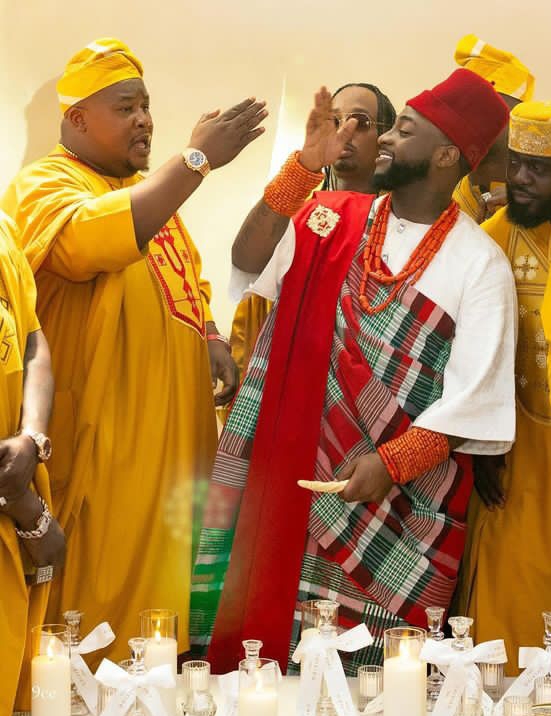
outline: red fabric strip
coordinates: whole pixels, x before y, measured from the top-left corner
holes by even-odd
[[[319,192],[294,218],[298,237],[293,264],[285,278],[279,303],[264,391],[247,482],[237,523],[233,549],[208,655],[214,673],[223,673],[236,668],[238,660],[243,657],[242,639],[254,638],[264,641],[263,656],[278,659],[282,670],[286,670],[295,604],[304,552],[311,495],[297,486],[297,479],[310,479],[313,474],[318,444],[338,295],[363,232],[374,197],[346,192]],[[346,209],[346,223],[341,220],[326,238],[321,238],[305,225],[317,204],[329,207],[338,214]]]

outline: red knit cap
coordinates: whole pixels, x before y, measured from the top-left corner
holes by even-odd
[[[431,90],[426,90],[406,103],[440,129],[460,150],[472,169],[477,167],[508,122],[509,110],[507,106],[489,82],[469,70],[457,69],[444,81],[437,85]]]

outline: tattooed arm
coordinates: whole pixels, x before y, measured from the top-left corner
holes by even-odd
[[[235,266],[243,271],[250,273],[261,273],[270,259],[276,246],[284,234],[288,226],[290,219],[275,212],[261,199],[248,215],[235,240],[232,249],[232,261]]]

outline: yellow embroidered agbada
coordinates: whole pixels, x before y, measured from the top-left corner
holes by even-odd
[[[128,639],[139,634],[139,610],[166,607],[179,613],[179,651],[188,648],[188,609],[190,589],[193,485],[196,478],[209,478],[216,445],[216,428],[208,353],[205,338],[205,320],[212,320],[208,309],[209,285],[200,279],[200,257],[177,216],[173,217],[149,244],[149,254],[140,254],[135,240],[128,187],[141,180],[139,175],[124,180],[106,178],[66,154],[59,145],[50,155],[23,169],[8,189],[2,204],[20,226],[25,252],[35,274],[38,291],[38,314],[51,348],[56,390],[50,433],[55,447],[50,469],[55,513],[68,536],[68,554],[63,580],[52,592],[47,617],[57,622],[66,608],[84,611],[83,632],[108,619],[118,639],[104,654],[117,661],[128,656]]]
[[[233,319],[230,340],[232,351],[232,356],[239,370],[241,377],[245,374],[250,357],[263,324],[273,304],[267,299],[254,294],[242,300],[237,306]]]
[[[542,644],[543,626],[541,612],[551,607],[551,532],[548,527],[551,504],[551,409],[547,376],[548,346],[544,333],[540,311],[545,288],[549,275],[551,223],[545,223],[534,229],[525,229],[511,224],[507,219],[506,210],[502,209],[482,226],[504,250],[509,258],[515,275],[518,299],[519,333],[516,362],[517,409],[517,436],[512,451],[507,457],[504,484],[507,499],[505,509],[488,510],[474,492],[469,517],[469,542],[466,548],[459,597],[459,613],[466,613],[474,618],[474,634],[476,642],[505,637],[509,660],[506,670],[510,674],[518,673],[518,646],[538,646]]]
[[[49,584],[26,587],[22,559],[13,521],[7,515],[0,515],[0,571],[2,582],[0,594],[0,660],[2,676],[0,680],[0,714],[10,715],[14,708],[30,709],[30,644],[26,643],[31,627],[44,622]],[[23,254],[16,244],[15,227],[0,210],[0,439],[14,435],[19,428],[20,412],[23,396],[23,362],[27,338],[30,333],[40,328],[35,311],[36,291],[32,274]],[[43,498],[50,502],[48,478],[45,466],[38,465],[33,484]],[[16,702],[16,694],[19,680],[21,680],[19,695]]]
[[[453,194],[453,198],[458,204],[460,209],[469,216],[477,223],[481,223],[485,220],[487,209],[479,187],[471,183],[470,175],[466,175],[461,180],[456,187]],[[503,186],[496,182],[491,185],[492,190],[498,186]]]

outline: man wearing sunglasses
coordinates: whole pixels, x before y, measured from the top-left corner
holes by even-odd
[[[392,127],[396,114],[395,110],[389,98],[375,85],[366,83],[349,83],[337,89],[332,98],[333,114],[334,121],[337,129],[351,117],[356,123],[356,129],[343,148],[340,155],[333,164],[324,168],[325,177],[321,188],[325,190],[353,191],[369,194],[374,193],[372,181],[378,149],[377,142],[379,136]],[[251,295],[240,302],[235,311],[230,339],[233,357],[242,375],[245,371],[260,330],[272,306],[272,301],[259,295]]]
[[[426,606],[449,606],[464,545],[466,513],[472,486],[471,453],[506,453],[514,437],[514,296],[511,269],[503,253],[475,222],[459,210],[451,195],[460,178],[476,167],[507,123],[508,109],[487,81],[461,68],[443,82],[408,101],[390,131],[380,136],[373,188],[392,192],[380,198],[352,192],[319,192],[310,203],[302,203],[319,180],[321,168],[338,160],[356,130],[357,119],[349,119],[337,130],[329,93],[322,87],[308,120],[304,148],[289,158],[281,175],[271,182],[241,228],[233,246],[232,290],[244,289],[278,300],[257,342],[248,369],[221,436],[204,519],[192,593],[193,642],[209,646],[208,657],[216,673],[231,669],[242,650],[241,640],[251,634],[263,641],[265,652],[286,668],[300,632],[300,601],[331,598],[342,604],[341,626],[366,622],[374,638],[373,646],[343,659],[347,673],[354,674],[359,663],[381,663],[384,629],[408,624],[426,627]],[[314,496],[296,484],[298,480],[313,482]]]

